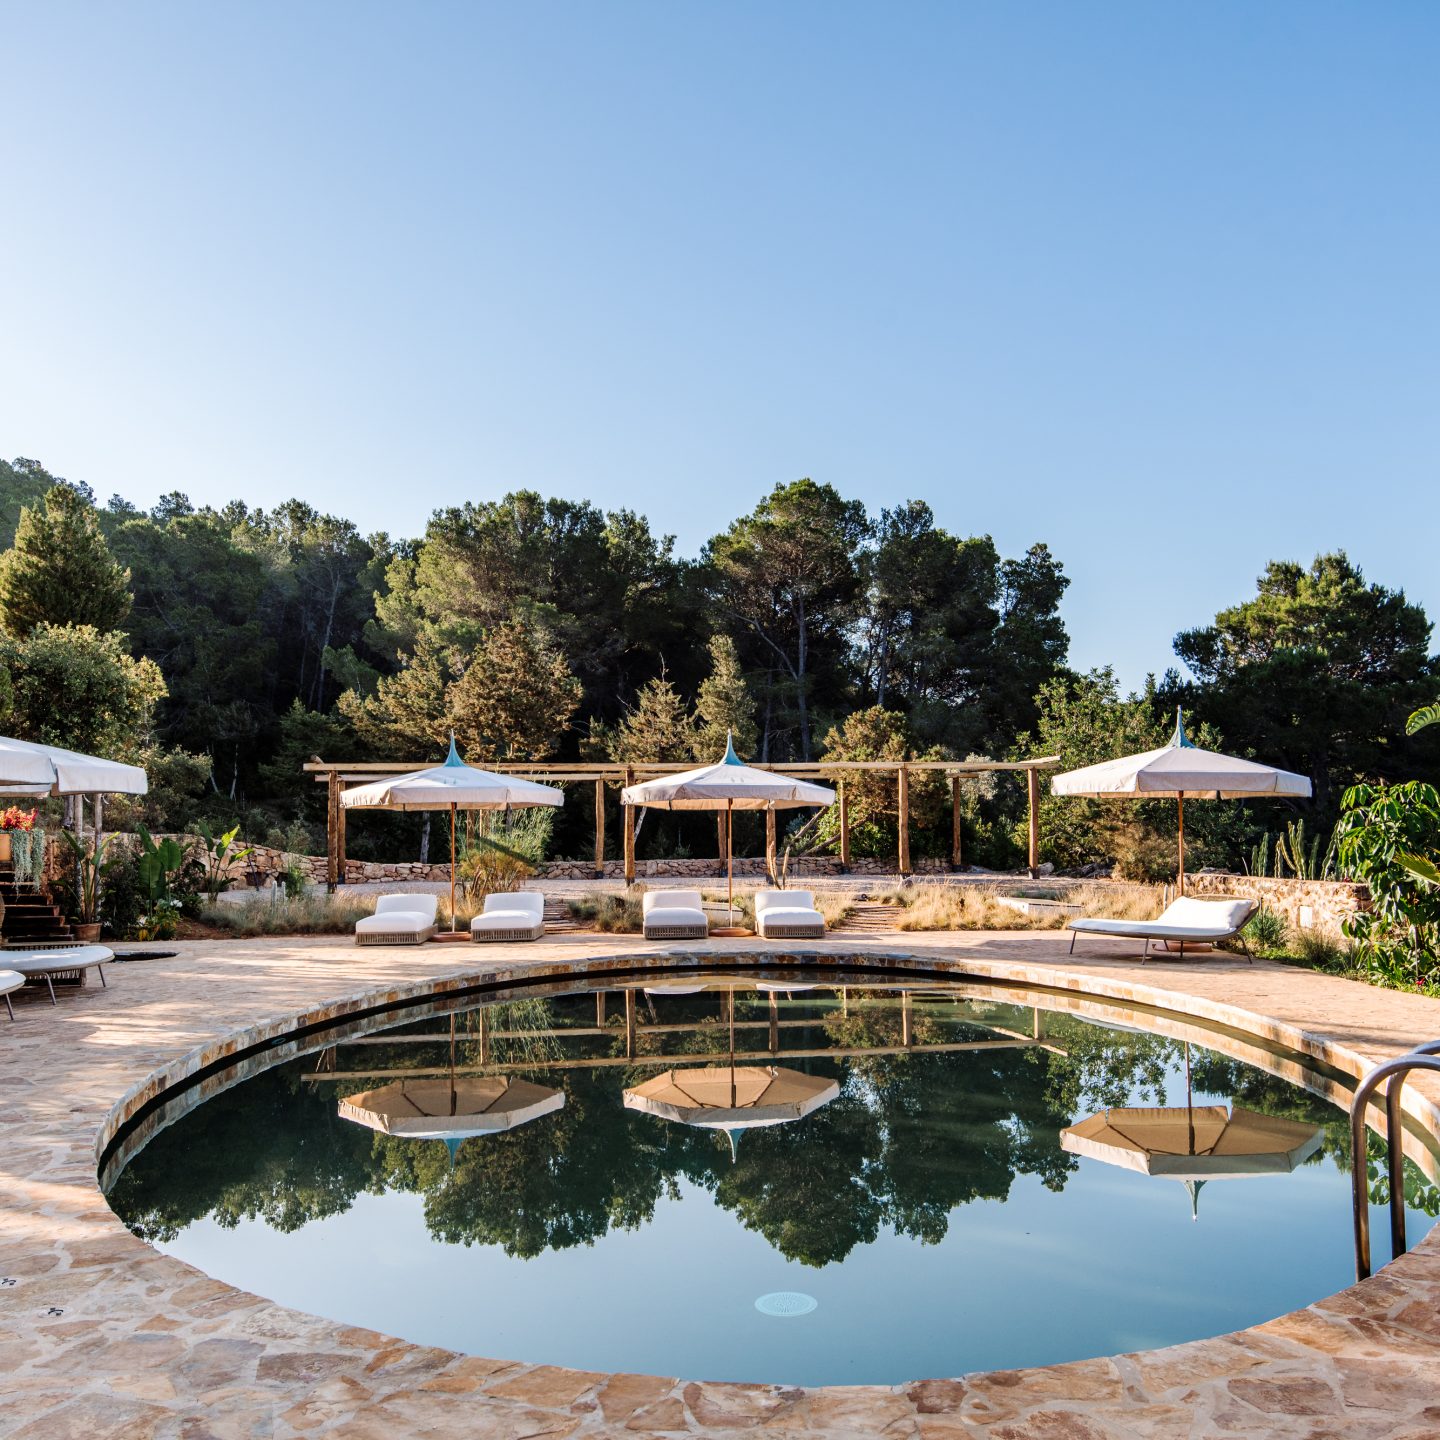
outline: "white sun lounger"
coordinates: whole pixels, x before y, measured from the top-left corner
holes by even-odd
[[[702,939],[708,937],[708,923],[699,891],[683,890],[647,891],[642,897],[643,932],[646,939]]]
[[[13,1006],[9,997],[11,992],[22,987],[25,982],[25,977],[18,972],[11,970],[0,970],[0,995],[4,998],[10,1021],[14,1021]]]
[[[99,976],[103,987],[106,983],[102,967],[114,960],[113,951],[102,945],[75,945],[69,948],[45,948],[2,952],[5,970],[19,973],[24,980],[45,979],[52,1005],[57,1003],[53,983],[56,978],[76,977],[83,983],[86,970],[94,969]]]
[[[408,945],[425,943],[434,935],[438,896],[426,893],[406,893],[378,897],[374,914],[356,921],[354,942],[358,945]]]
[[[538,892],[517,892],[487,895],[482,912],[471,920],[471,939],[476,942],[536,941],[544,934],[544,895]]]
[[[1253,957],[1241,932],[1260,906],[1257,901],[1245,899],[1204,900],[1180,896],[1155,920],[1137,921],[1084,918],[1071,920],[1067,927],[1072,933],[1070,953],[1074,953],[1075,940],[1081,934],[1144,939],[1142,961],[1148,957],[1150,945],[1154,940],[1179,944],[1182,953],[1185,944],[1208,945],[1231,939],[1238,939],[1247,957],[1253,964]]]
[[[754,902],[757,931],[763,939],[797,939],[822,938],[825,932],[824,918],[815,907],[813,893],[807,890],[760,890],[755,893]]]

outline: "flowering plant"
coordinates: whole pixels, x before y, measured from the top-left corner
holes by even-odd
[[[0,831],[32,831],[37,818],[37,810],[26,810],[16,806],[9,806],[0,813]]]

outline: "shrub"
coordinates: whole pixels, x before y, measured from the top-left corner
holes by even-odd
[[[1282,915],[1266,906],[1262,906],[1250,920],[1245,931],[1247,940],[1257,946],[1267,949],[1277,948],[1285,942],[1288,927]]]

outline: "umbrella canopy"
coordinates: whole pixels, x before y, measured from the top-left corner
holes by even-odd
[[[460,758],[452,734],[448,758],[442,765],[377,781],[343,791],[338,799],[345,809],[379,809],[395,811],[422,811],[449,808],[451,821],[450,910],[453,936],[459,933],[455,907],[455,823],[457,810],[485,810],[564,805],[564,791],[553,787],[468,766]]]
[[[566,1101],[563,1091],[512,1077],[463,1078],[399,1081],[340,1099],[337,1110],[341,1117],[384,1134],[407,1138],[455,1140],[506,1131],[561,1109]]]
[[[737,1067],[726,1065],[665,1071],[638,1086],[624,1090],[624,1107],[701,1128],[724,1130],[729,1140],[733,1159],[738,1132],[798,1121],[839,1096],[838,1082],[780,1067]]]
[[[736,755],[731,738],[721,762],[623,788],[621,805],[650,807],[671,810],[701,810],[726,809],[759,810],[832,805],[836,792],[826,787],[745,765]]]
[[[1237,1106],[1207,1105],[1203,1106],[1118,1108],[1098,1113],[1060,1132],[1064,1151],[1141,1173],[1185,1182],[1192,1196],[1192,1215],[1200,1186],[1207,1181],[1290,1173],[1320,1147],[1324,1129],[1283,1117],[1266,1115]]]
[[[58,747],[0,737],[0,794],[32,796],[111,793],[144,794],[148,789],[148,777],[142,767],[91,756]]]
[[[1251,798],[1259,795],[1305,797],[1311,794],[1311,783],[1307,777],[1263,764],[1198,748],[1184,735],[1183,717],[1177,717],[1176,731],[1168,746],[1059,774],[1052,778],[1052,792],[1057,795],[1097,798],[1172,799],[1191,798]]]
[[[624,787],[620,797],[623,806],[651,807],[668,810],[725,810],[760,810],[833,805],[836,792],[826,787],[745,765],[735,753],[732,736],[728,736],[726,754],[719,763]],[[728,903],[733,913],[733,873],[732,826],[727,822],[725,829]]]
[[[436,810],[451,807],[468,810],[563,805],[564,795],[562,790],[518,777],[499,774],[466,765],[459,756],[452,736],[449,755],[445,764],[347,789],[339,795],[342,807],[410,811]]]
[[[1052,794],[1085,798],[1176,799],[1180,814],[1179,890],[1184,892],[1184,854],[1183,803],[1186,797],[1204,799],[1253,798],[1258,796],[1307,797],[1312,793],[1311,781],[1303,775],[1193,746],[1184,733],[1183,712],[1177,712],[1176,730],[1168,746],[1059,774],[1052,778]]]

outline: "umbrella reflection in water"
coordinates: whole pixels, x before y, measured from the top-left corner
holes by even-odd
[[[1187,1104],[1183,1107],[1118,1107],[1095,1114],[1059,1132],[1064,1151],[1144,1174],[1183,1182],[1191,1198],[1192,1219],[1198,1219],[1198,1193],[1207,1181],[1291,1173],[1318,1149],[1325,1133],[1321,1126],[1249,1110],[1237,1105],[1194,1105],[1190,1087],[1189,1044],[1186,1048]]]
[[[839,1096],[839,1082],[774,1065],[737,1066],[735,1062],[735,1022],[734,989],[729,990],[729,1064],[669,1070],[623,1092],[625,1107],[696,1127],[725,1131],[734,1161],[738,1137],[745,1131],[800,1120]]]

